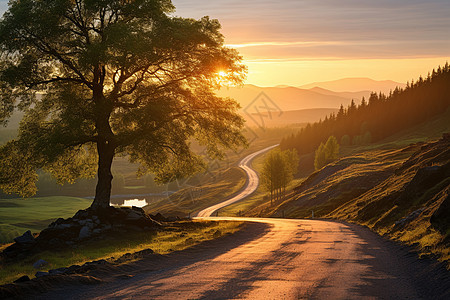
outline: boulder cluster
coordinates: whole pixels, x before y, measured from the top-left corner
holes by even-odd
[[[132,231],[145,231],[155,229],[161,226],[161,221],[169,221],[159,214],[155,216],[147,215],[143,209],[135,207],[129,208],[119,208],[109,207],[98,210],[90,209],[78,211],[73,217],[66,219],[60,218],[53,222],[35,238],[29,230],[13,240],[16,242],[4,250],[1,255],[4,259],[9,260],[21,259],[31,254],[47,250],[64,249],[62,248],[71,247],[81,242],[93,239],[104,238],[108,237],[109,233],[122,233]]]

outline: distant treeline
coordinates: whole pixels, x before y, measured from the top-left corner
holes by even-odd
[[[419,77],[418,81],[409,83],[405,88],[397,88],[388,95],[372,93],[367,101],[364,97],[360,105],[356,105],[354,101],[345,109],[342,105],[336,115],[334,113],[322,120],[313,124],[309,124],[297,133],[283,139],[280,144],[282,149],[297,149],[299,154],[305,154],[313,151],[323,142],[333,135],[337,138],[341,145],[370,143],[378,141],[404,129],[408,128],[428,120],[437,115],[446,111],[450,104],[450,68],[447,62],[444,66],[432,71],[426,78]]]

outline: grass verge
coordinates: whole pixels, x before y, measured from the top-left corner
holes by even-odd
[[[146,249],[152,249],[155,253],[164,254],[185,249],[205,241],[214,239],[238,231],[243,223],[241,222],[217,221],[203,221],[196,220],[192,221],[182,221],[174,223],[161,231],[155,232],[140,232],[121,234],[115,235],[113,239],[96,240],[84,243],[76,247],[65,250],[43,252],[18,262],[10,264],[0,264],[0,284],[4,284],[9,283],[22,276],[27,274],[32,279],[37,270],[31,265],[39,259],[43,259],[49,263],[46,268],[41,270],[42,271],[78,264],[80,265],[93,260],[118,258],[127,253],[132,253]],[[7,246],[3,245],[0,250],[2,250]]]

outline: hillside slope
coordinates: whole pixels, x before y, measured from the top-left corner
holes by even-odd
[[[440,140],[427,143],[418,143],[397,149],[384,149],[371,150],[347,156],[325,167],[311,175],[295,189],[289,198],[274,209],[266,208],[265,214],[274,216],[282,214],[288,217],[304,218],[311,216],[311,210],[318,217],[340,219],[365,225],[381,234],[386,234],[395,239],[416,247],[422,254],[435,255],[446,261],[450,260],[450,169],[450,134],[445,134]]]

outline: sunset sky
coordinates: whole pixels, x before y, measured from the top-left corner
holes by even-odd
[[[415,0],[323,0],[319,1],[305,0],[282,0],[278,1],[266,0],[173,0],[177,10],[175,15],[186,17],[199,18],[206,15],[220,20],[227,44],[238,49],[243,56],[249,71],[247,83],[263,86],[271,86],[283,84],[297,86],[317,81],[332,80],[347,77],[368,77],[379,80],[389,79],[402,82],[424,75],[433,68],[450,60],[450,4],[448,0],[419,1]],[[0,10],[3,13],[7,6],[7,0],[0,0]]]

